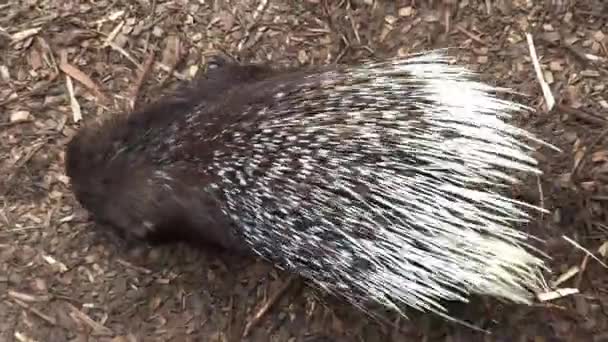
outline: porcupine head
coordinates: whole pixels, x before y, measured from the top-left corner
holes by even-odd
[[[345,66],[330,66],[273,73],[226,86],[205,101],[191,103],[182,110],[164,109],[166,115],[143,114],[132,122],[120,119],[111,130],[109,125],[96,132],[83,133],[71,152],[75,161],[86,164],[86,178],[72,171],[81,200],[112,224],[134,232],[139,236],[163,229],[172,231],[176,225],[162,225],[164,221],[187,222],[200,236],[231,248],[242,246],[284,268],[300,274],[322,288],[343,297],[357,307],[372,300],[398,310],[403,305],[447,316],[442,300],[465,300],[472,292],[529,304],[532,293],[540,288],[543,262],[527,243],[527,236],[515,225],[529,220],[528,207],[502,194],[499,186],[518,181],[516,175],[522,172],[539,173],[527,141],[538,141],[529,133],[508,123],[512,113],[524,107],[493,95],[498,89],[474,80],[466,69],[451,64],[439,50],[403,58]],[[82,170],[83,165],[73,161],[72,170]]]
[[[182,158],[188,153],[186,145],[173,146],[180,138],[165,133],[175,129],[175,120],[205,106],[231,87],[265,77],[273,69],[255,65],[238,65],[221,56],[213,56],[209,62],[207,72],[197,75],[192,82],[182,84],[172,93],[137,109],[128,115],[116,115],[99,123],[86,123],[68,144],[66,151],[66,171],[77,199],[103,228],[109,228],[128,241],[141,240],[154,243],[181,241],[198,242],[202,239],[230,249],[242,249],[243,242],[236,243],[231,235],[225,232],[205,229],[219,227],[226,224],[225,219],[215,214],[215,203],[199,190],[199,186],[205,179],[199,179],[196,162]]]

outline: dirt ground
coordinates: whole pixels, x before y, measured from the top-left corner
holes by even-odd
[[[101,0],[95,1],[11,0],[0,3],[0,341],[492,341],[608,341],[608,271],[602,264],[608,251],[608,90],[608,7],[599,0],[561,1],[487,0],[434,1],[218,0]],[[451,53],[458,61],[480,72],[484,80],[520,91],[537,111],[518,118],[519,123],[562,150],[541,149],[537,154],[545,174],[516,188],[519,197],[550,210],[525,228],[546,241],[540,248],[551,256],[552,280],[564,288],[577,288],[579,293],[530,306],[518,306],[483,298],[466,305],[453,305],[451,313],[492,332],[489,336],[427,315],[413,315],[409,321],[389,315],[386,321],[373,321],[342,302],[329,298],[259,260],[240,260],[179,245],[124,251],[91,229],[86,213],[76,204],[63,171],[63,148],[77,128],[75,119],[91,120],[128,109],[135,96],[145,102],[191,75],[219,50],[243,61],[266,61],[288,64],[346,63],[444,47],[456,47]],[[525,33],[531,33],[544,76],[557,102],[548,110],[530,55]],[[258,315],[247,337],[242,337],[246,325]]]

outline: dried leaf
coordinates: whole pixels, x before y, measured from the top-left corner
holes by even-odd
[[[108,100],[107,98],[101,91],[97,84],[87,75],[79,69],[72,65],[66,62],[61,62],[59,67],[62,71],[82,84],[90,90],[97,96],[100,101],[105,102]]]

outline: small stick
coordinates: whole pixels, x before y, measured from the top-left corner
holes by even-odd
[[[70,303],[66,303],[66,306],[70,309],[71,313],[69,314],[72,319],[77,323],[83,323],[92,329],[93,329],[94,333],[102,335],[112,335],[113,331],[101,324],[97,322],[80,310]]]
[[[56,319],[43,313],[39,310],[13,297],[13,301],[18,305],[24,309],[31,312],[33,314],[49,324],[54,326],[57,325]]]
[[[245,338],[248,336],[253,326],[260,322],[263,317],[269,310],[281,297],[288,289],[292,284],[296,276],[290,276],[282,286],[263,304],[250,321],[246,325],[242,337]]]
[[[537,184],[539,193],[541,209],[543,209],[540,214],[540,219],[542,220],[544,217],[545,204],[544,199],[544,194],[541,182],[541,179],[538,175],[537,178]]]
[[[562,104],[558,104],[557,107],[558,110],[572,115],[579,119],[584,121],[588,123],[599,125],[603,125],[607,123],[606,119],[601,116],[586,112],[580,109],[573,108],[573,107]]]
[[[124,56],[135,65],[138,69],[142,70],[142,67],[135,58],[130,55],[127,51],[113,42],[112,41],[108,41],[108,46],[115,50]]]
[[[487,43],[482,39],[478,36],[467,30],[463,27],[457,24],[456,29],[459,31],[464,34],[471,39],[478,43],[482,45],[487,45]]]
[[[116,261],[120,264],[126,267],[137,271],[146,274],[150,274],[153,272],[152,271],[146,268],[135,265],[129,262],[122,259],[117,259]]]
[[[555,104],[555,100],[548,85],[544,79],[536,51],[534,45],[532,35],[529,33],[527,33],[526,36],[529,47],[530,54],[536,74],[542,90],[547,106],[548,111],[551,111]]]
[[[75,122],[79,122],[82,118],[82,114],[81,107],[75,95],[72,79],[69,75],[66,74],[65,77],[66,81],[66,85],[68,92],[72,113],[74,123]]]
[[[25,303],[26,302],[43,302],[48,301],[48,296],[36,296],[21,292],[19,292],[12,290],[10,290],[6,293],[13,299],[18,300]]]
[[[72,80],[72,76],[70,72],[74,70],[67,68],[62,69],[65,75],[66,85],[68,92],[68,96],[69,98],[74,122],[79,122],[82,118],[81,108],[79,103],[75,96],[74,88]],[[64,66],[68,64],[68,54],[66,50],[61,50],[60,55],[60,65]]]
[[[575,285],[576,288],[580,288],[580,286],[582,282],[582,278],[584,273],[586,269],[588,264],[589,256],[587,253],[584,257],[580,267],[580,271],[576,280]]]
[[[106,38],[106,40],[104,43],[104,47],[109,46],[110,43],[114,42],[114,40],[124,25],[125,23],[125,21],[123,20],[114,28]]]
[[[568,237],[564,235],[561,237],[563,238],[570,243],[576,248],[580,250],[586,254],[588,256],[596,261],[605,268],[608,268],[608,265],[602,261],[592,253],[573,240]]]
[[[152,66],[154,61],[154,52],[151,52],[146,60],[144,65],[136,81],[132,94],[130,104],[131,109],[132,111],[135,107],[138,99],[139,93]]]

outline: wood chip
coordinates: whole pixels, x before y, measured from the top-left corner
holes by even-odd
[[[18,32],[12,35],[11,38],[13,42],[18,42],[24,40],[33,36],[39,33],[41,29],[41,27],[35,27]]]
[[[608,241],[606,241],[598,248],[598,252],[602,257],[606,258],[608,255]]]
[[[580,272],[580,268],[577,266],[573,266],[567,271],[561,275],[552,283],[552,287],[557,287],[566,281],[570,279]]]
[[[4,82],[8,82],[11,78],[9,70],[7,66],[5,65],[0,65],[0,80],[2,80]]]
[[[27,294],[28,293],[18,292],[13,290],[9,290],[8,293],[9,297],[19,300],[23,302],[44,302],[49,300],[48,296],[38,296]]]
[[[66,272],[68,271],[68,267],[65,264],[58,261],[56,259],[49,255],[43,255],[42,258],[50,265],[58,268],[58,269],[61,273]]]
[[[21,111],[16,111],[11,113],[10,118],[10,122],[13,123],[27,121],[30,119],[30,112],[23,110],[19,110]]]
[[[537,298],[542,302],[550,301],[568,296],[579,293],[579,290],[575,288],[562,288],[564,289],[560,289],[553,291],[542,293],[537,295]]]
[[[74,89],[71,77],[67,75],[65,76],[66,80],[66,84],[70,101],[70,104],[72,112],[72,117],[74,122],[78,122],[83,119],[82,118],[82,114],[80,105],[74,94]]]
[[[414,13],[413,8],[412,6],[406,6],[408,7],[403,7],[399,9],[398,14],[401,17],[410,17]]]
[[[18,331],[15,331],[14,334],[15,339],[20,342],[36,342],[38,341],[34,339],[29,337],[26,335]]]

